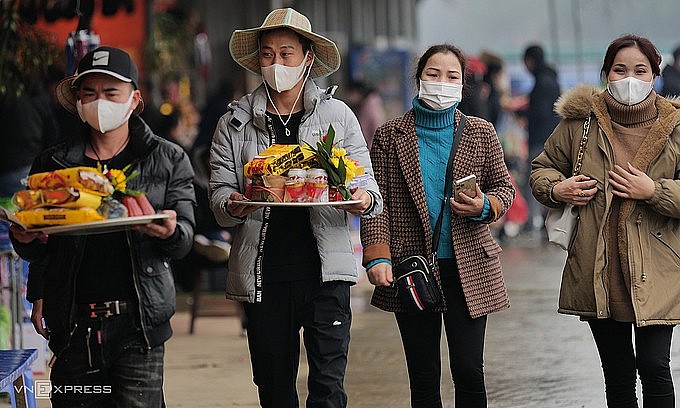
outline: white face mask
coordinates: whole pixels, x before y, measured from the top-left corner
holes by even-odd
[[[428,107],[435,110],[443,110],[451,107],[462,100],[462,91],[463,85],[445,82],[433,81],[426,81],[420,80],[420,84],[418,98]]]
[[[76,107],[79,115],[82,121],[87,123],[94,128],[103,133],[116,129],[122,125],[128,120],[132,113],[131,106],[134,92],[132,92],[127,102],[119,103],[103,99],[97,99],[86,104],[82,104],[81,100],[77,100]]]
[[[620,80],[608,82],[607,89],[614,99],[623,104],[628,105],[633,105],[641,102],[647,98],[653,89],[654,79],[650,82],[646,82],[633,77],[627,77]]]
[[[305,63],[307,58],[308,52],[306,52],[301,64],[295,67],[291,67],[279,64],[275,64],[261,68],[261,72],[264,80],[270,87],[278,92],[281,92],[289,90],[295,86],[302,78],[305,70]]]

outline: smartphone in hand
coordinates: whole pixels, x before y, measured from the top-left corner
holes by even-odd
[[[456,202],[462,202],[459,196],[459,193],[462,192],[473,199],[476,195],[476,186],[477,182],[475,173],[455,181],[453,197]]]

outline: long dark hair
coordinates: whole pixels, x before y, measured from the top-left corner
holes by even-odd
[[[608,47],[604,57],[603,63],[601,69],[601,79],[605,82],[608,75],[613,65],[615,57],[621,49],[634,46],[638,48],[648,59],[653,73],[655,77],[660,76],[660,65],[662,58],[656,46],[647,38],[632,34],[625,34],[613,40]]]

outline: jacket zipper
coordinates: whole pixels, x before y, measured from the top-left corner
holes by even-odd
[[[53,357],[50,362],[51,365],[57,359],[60,354],[70,346],[70,342],[72,338],[73,334],[78,326],[78,324],[73,322],[72,319],[75,307],[75,297],[77,277],[77,271],[74,263],[71,264],[71,269],[76,271],[73,276],[72,289],[72,294],[71,303],[69,308],[68,319],[68,326],[74,325],[70,332],[69,337],[65,345],[59,352],[55,352]],[[83,253],[84,249],[80,249],[79,259],[82,260]],[[87,239],[84,237],[77,241],[83,241]],[[84,243],[81,247],[84,248]]]
[[[130,231],[126,232],[126,237],[128,245],[130,251],[133,277],[133,281],[135,289],[135,293],[137,297],[138,310],[140,314],[140,323],[142,331],[143,336],[146,344],[147,350],[151,350],[150,342],[148,338],[147,331],[144,321],[144,315],[142,306],[141,297],[139,286],[139,274],[135,259],[133,247],[130,238]]]
[[[640,257],[640,269],[641,273],[640,277],[643,283],[645,282],[647,277],[645,272],[644,263],[644,256],[642,256],[644,249],[642,243],[642,237],[641,227],[642,219],[642,214],[638,213],[636,220],[636,224],[638,236],[638,244],[641,256]]]
[[[642,213],[638,213],[635,221],[637,230],[638,238],[638,248],[640,256],[640,278],[642,282],[645,282],[647,278],[645,271],[644,262],[642,239],[641,225],[642,221]],[[634,295],[635,287],[633,279],[636,274],[634,263],[629,261],[630,268],[632,269],[630,274],[631,278],[631,283],[630,287],[631,293],[631,302],[634,312],[636,323],[638,314],[637,311],[637,306]]]
[[[75,294],[77,278],[77,273],[73,276],[73,281],[72,290],[73,296],[71,300],[71,304],[69,308],[68,321],[68,326],[74,325],[69,333],[69,336],[63,348],[59,351],[54,353],[48,365],[51,368],[60,354],[69,347],[74,333],[78,326],[78,324],[72,322],[72,315],[74,310],[75,300]],[[63,168],[73,167],[72,166],[61,160],[54,155],[52,155],[51,158],[54,162]],[[79,257],[82,261],[82,251]],[[75,270],[75,265],[71,265],[73,270]]]
[[[151,350],[151,347],[144,320],[145,314],[144,316],[141,298],[141,293],[139,279],[139,273],[138,266],[135,260],[135,251],[130,238],[131,231],[126,231],[126,239],[130,253],[134,287],[135,289],[135,294],[137,298],[137,303],[140,319],[140,324],[143,336],[146,344],[147,350]],[[137,165],[142,159],[135,159],[131,164],[131,168]]]
[[[91,331],[91,327],[87,327],[86,341],[87,349],[88,363],[90,368],[92,368],[93,367],[92,362],[92,355],[90,347]]]
[[[670,251],[675,255],[675,257],[680,259],[680,254],[678,254],[674,248],[669,245],[668,244],[668,243],[661,239],[661,233],[653,234],[655,233],[650,232],[650,234]]]
[[[60,354],[70,346],[70,343],[75,332],[78,326],[78,323],[74,323],[74,325],[69,334],[65,347],[58,353],[54,353],[49,362],[47,366],[51,369],[58,358]]]

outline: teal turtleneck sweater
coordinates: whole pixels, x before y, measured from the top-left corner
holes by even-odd
[[[448,201],[449,197],[444,197],[445,173],[451,149],[455,127],[455,111],[457,104],[447,109],[441,110],[433,110],[421,104],[417,97],[411,102],[414,110],[415,124],[417,136],[420,163],[431,227],[433,231],[441,208],[442,200]],[[454,258],[450,224],[451,216],[450,205],[445,205],[437,253],[438,258]]]
[[[444,197],[445,174],[452,145],[455,128],[455,111],[457,104],[447,109],[441,110],[433,110],[421,104],[417,97],[411,102],[414,110],[415,125],[417,136],[420,163],[431,228],[434,230],[441,206],[442,200],[446,200],[447,204],[444,208],[442,223],[437,251],[437,258],[444,259],[454,257],[451,229],[451,208],[448,204],[451,195]],[[479,217],[470,217],[477,222],[486,219],[490,212],[490,202],[484,194],[484,207],[482,213]]]

